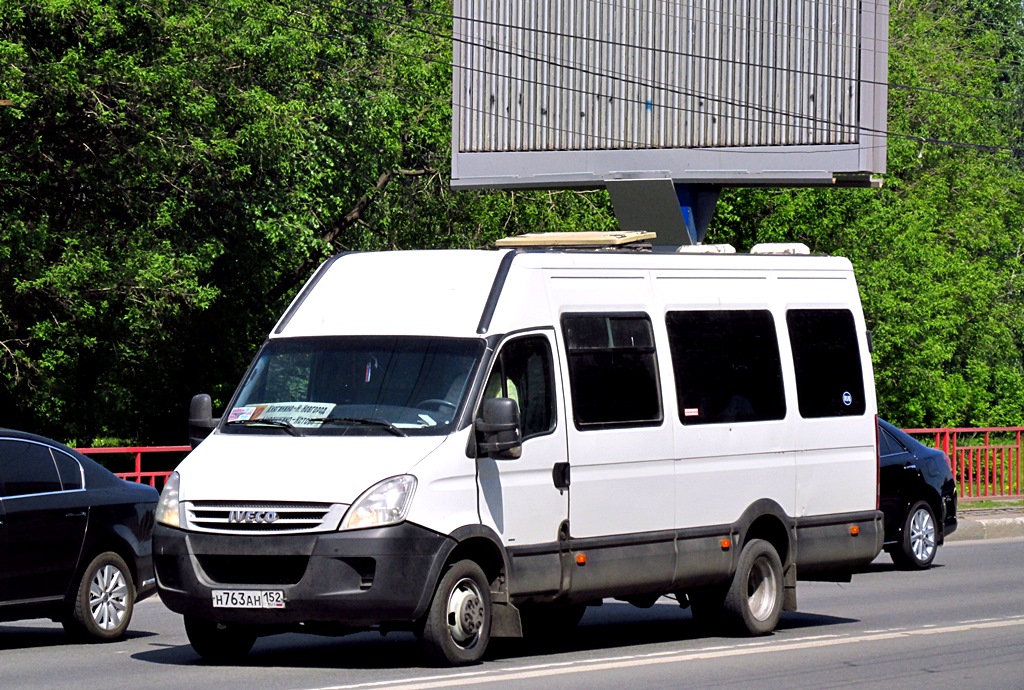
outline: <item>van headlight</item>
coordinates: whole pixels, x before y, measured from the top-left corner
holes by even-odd
[[[411,504],[418,480],[412,475],[401,475],[383,481],[375,485],[362,494],[350,507],[342,521],[339,529],[344,530],[384,526],[403,522]]]
[[[180,477],[178,472],[172,472],[165,483],[158,502],[155,515],[156,522],[176,528],[180,527],[180,516],[179,489]]]

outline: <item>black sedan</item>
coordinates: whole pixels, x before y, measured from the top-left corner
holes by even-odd
[[[932,564],[938,548],[957,527],[957,501],[956,486],[946,454],[940,450],[927,447],[887,422],[879,418],[878,431],[880,466],[880,506],[884,516],[884,547],[898,567],[909,569],[926,569]]]
[[[158,492],[150,487],[122,480],[92,460],[53,440],[27,433],[0,428],[0,621],[47,617],[62,623],[66,631],[81,639],[105,641],[121,638],[129,625],[135,602],[155,592],[151,542]]]

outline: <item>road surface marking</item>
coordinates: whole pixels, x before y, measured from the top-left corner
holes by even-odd
[[[759,642],[730,647],[716,646],[690,652],[662,652],[529,666],[513,670],[456,672],[449,675],[437,675],[414,678],[319,687],[307,690],[352,690],[376,688],[391,690],[430,690],[488,683],[498,683],[547,677],[673,663],[836,646],[919,636],[960,633],[971,631],[1024,626],[1024,615],[1005,619],[966,623],[950,626],[868,633],[849,637],[830,635],[803,638],[791,641],[773,640],[774,644]]]

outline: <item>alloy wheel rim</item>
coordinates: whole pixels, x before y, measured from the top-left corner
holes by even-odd
[[[112,630],[117,628],[123,621],[127,613],[128,601],[128,586],[123,573],[117,567],[108,564],[97,570],[90,583],[89,594],[89,604],[92,617],[97,626],[104,630]]]
[[[931,515],[926,509],[918,509],[914,514],[911,521],[911,548],[915,558],[922,563],[927,562],[935,551],[935,525]]]

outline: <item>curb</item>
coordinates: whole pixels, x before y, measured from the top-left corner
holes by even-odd
[[[1024,513],[1017,511],[996,510],[963,511],[958,514],[958,526],[956,531],[945,539],[947,543],[951,542],[990,539],[1024,537]]]

